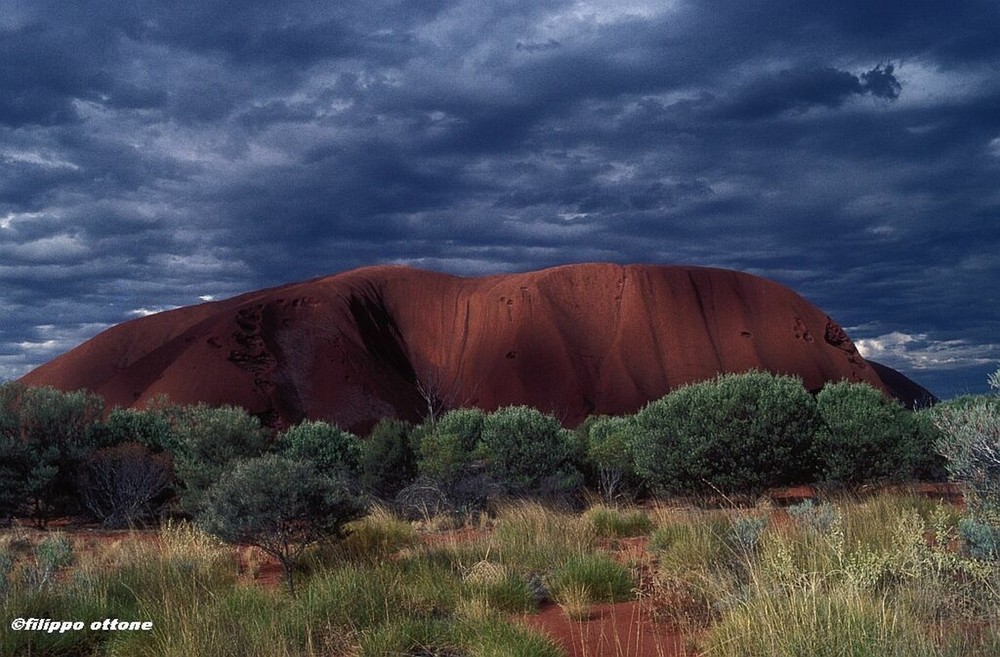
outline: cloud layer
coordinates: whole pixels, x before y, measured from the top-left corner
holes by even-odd
[[[0,0],[0,332],[0,377],[14,377],[107,326],[144,312],[374,263],[397,262],[466,274],[522,270],[575,261],[683,263],[731,267],[778,279],[807,296],[888,361],[941,394],[986,388],[983,373],[1000,358],[996,335],[1000,260],[1000,80],[1000,12],[993,1],[915,2],[889,8],[861,2],[620,1],[491,3],[443,0],[428,2],[205,2],[185,8],[151,0],[130,3]],[[879,351],[895,334],[920,337]],[[914,355],[937,350],[951,354],[945,362]]]

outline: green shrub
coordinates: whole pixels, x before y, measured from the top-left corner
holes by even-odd
[[[273,455],[266,455],[239,462],[223,474],[219,481],[208,490],[199,521],[203,529],[227,542],[254,545],[278,559],[282,566],[289,589],[294,592],[292,567],[300,554],[310,544],[340,536],[344,525],[362,515],[363,507],[358,499],[350,494],[341,482],[317,473],[314,464]]]
[[[801,503],[787,507],[787,514],[798,523],[819,534],[828,534],[841,520],[840,512],[833,506],[824,502],[818,505],[811,500],[806,500]]]
[[[585,438],[585,459],[586,469],[591,475],[593,484],[606,502],[633,498],[640,487],[639,479],[635,473],[631,434],[635,431],[634,420],[630,417],[600,417],[592,420],[587,427]]]
[[[931,410],[934,423],[942,431],[936,446],[946,460],[946,468],[951,479],[963,486],[968,503],[973,510],[1000,515],[1000,396],[981,396],[976,398],[967,398],[955,403],[941,404]]]
[[[967,517],[959,520],[958,529],[969,555],[978,559],[995,560],[1000,559],[1000,527],[988,522],[982,522],[973,517]]]
[[[36,480],[37,470],[40,465],[38,458],[29,445],[17,437],[0,436],[0,517],[11,518],[26,508],[32,500],[33,493],[37,490]],[[54,467],[49,473],[55,474]]]
[[[574,491],[581,482],[580,474],[571,463],[571,446],[568,434],[554,417],[527,406],[511,406],[493,412],[484,418],[479,450],[486,461],[489,473],[513,495],[557,495]]]
[[[183,509],[193,515],[201,511],[206,492],[236,460],[263,455],[268,446],[268,435],[257,418],[250,415],[243,409],[231,406],[213,407],[203,404],[175,409],[171,417],[173,429],[177,442],[174,463],[176,474],[181,484],[180,497]]]
[[[448,489],[455,485],[466,473],[472,461],[472,450],[466,447],[461,436],[457,434],[434,431],[422,439],[420,446],[420,459],[417,464],[420,474],[441,485],[443,489]]]
[[[142,444],[154,452],[174,451],[177,447],[176,438],[166,414],[155,410],[147,410],[114,408],[98,431],[103,434],[102,442],[107,445],[114,445],[130,442]]]
[[[434,428],[435,432],[457,436],[463,449],[470,452],[475,448],[481,436],[486,415],[483,411],[475,408],[450,410],[438,420]]]
[[[94,427],[98,424],[104,409],[103,398],[87,391],[63,392],[50,387],[26,387],[13,382],[0,386],[0,442],[5,456],[14,457],[0,473],[0,498],[15,499],[15,512],[24,500],[30,504],[32,512],[39,524],[52,514],[71,514],[80,511],[76,477],[79,463],[95,446]]]
[[[815,403],[799,379],[762,372],[750,372],[743,374],[727,374],[710,381],[684,386],[649,404],[636,414],[632,446],[637,472],[655,489],[663,494],[686,493],[742,492],[756,495],[769,487],[799,483],[810,480],[815,469],[809,450],[816,427]]]
[[[353,478],[359,474],[362,444],[357,436],[338,427],[322,421],[306,421],[279,434],[276,445],[278,452],[289,458],[313,463],[320,474]]]
[[[829,482],[855,484],[884,480],[905,481],[921,475],[930,477],[939,467],[935,450],[936,430],[924,419],[868,384],[844,382],[826,384],[816,397],[817,410],[822,421],[814,448],[820,463],[821,478]]]
[[[364,490],[381,499],[390,500],[417,477],[417,461],[411,438],[414,427],[405,421],[388,418],[384,418],[378,422],[362,445],[361,458],[361,482]]]

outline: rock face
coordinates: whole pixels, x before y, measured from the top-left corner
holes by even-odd
[[[802,297],[775,282],[732,271],[693,267],[580,264],[521,274],[466,278],[402,267],[371,267],[166,312],[120,324],[24,376],[23,383],[69,389],[88,388],[104,396],[110,406],[141,406],[160,393],[179,403],[239,404],[279,428],[306,418],[324,419],[361,432],[386,415],[418,420],[430,410],[475,405],[488,410],[511,404],[528,404],[553,414],[570,427],[592,413],[620,414],[633,411],[682,384],[754,368],[799,376],[811,391],[831,380],[863,381],[890,393],[877,371],[861,357],[842,328]]]

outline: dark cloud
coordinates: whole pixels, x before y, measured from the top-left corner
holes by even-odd
[[[841,321],[873,353],[944,393],[984,387],[981,372],[1000,357],[996,342],[1000,198],[995,189],[1000,167],[999,11],[985,0],[949,5],[924,0],[895,6],[860,1],[672,2],[593,0],[482,4],[461,0],[413,3],[205,2],[183,7],[162,1],[65,3],[0,0],[0,312],[0,376],[13,377],[106,326],[150,311],[367,264],[399,262],[463,273],[515,271],[575,261],[672,262],[731,267],[774,278],[797,289]]]
[[[895,100],[903,87],[894,74],[895,66],[891,64],[879,65],[859,76],[849,72],[831,68],[802,67],[784,70],[754,79],[736,91],[733,96],[720,103],[715,115],[722,119],[756,120],[772,116],[788,111],[804,112],[815,107],[831,109],[839,108],[852,97],[868,95],[887,100]]]

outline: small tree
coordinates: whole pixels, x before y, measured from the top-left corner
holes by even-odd
[[[32,471],[37,465],[36,458],[27,444],[15,437],[0,436],[0,517],[9,520],[28,504],[31,499],[33,491],[31,480]]]
[[[3,432],[27,446],[31,464],[25,485],[31,500],[36,521],[41,526],[53,512],[72,513],[79,509],[79,496],[76,487],[76,476],[80,462],[93,447],[94,427],[100,420],[104,406],[103,398],[87,391],[63,392],[51,387],[25,387],[16,385],[3,391],[2,398]]]
[[[85,459],[80,476],[80,487],[85,505],[105,526],[113,528],[131,526],[154,511],[154,504],[167,489],[172,479],[172,471],[169,457],[165,454],[154,454],[145,446],[131,441],[94,451]]]
[[[1000,381],[996,381],[995,395],[960,399],[937,406],[932,411],[934,422],[943,431],[936,447],[946,459],[946,467],[951,478],[964,487],[971,506],[989,511],[1000,519]],[[991,378],[991,386],[995,379],[1000,379],[1000,369]]]
[[[319,474],[312,463],[271,454],[237,462],[208,490],[198,522],[202,528],[229,543],[252,545],[275,557],[281,564],[289,591],[294,595],[293,566],[306,547],[318,542],[342,536],[345,523],[363,516],[364,507],[359,498],[351,494],[339,479]]]
[[[634,460],[631,447],[630,434],[635,431],[634,421],[629,417],[605,417],[596,418],[589,426],[586,436],[586,461],[596,477],[597,490],[608,503],[612,503],[623,497],[631,498],[639,487],[634,471]]]

